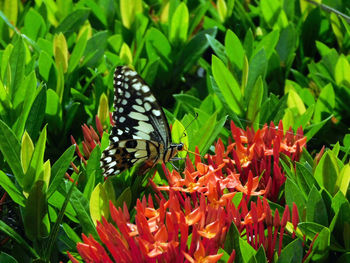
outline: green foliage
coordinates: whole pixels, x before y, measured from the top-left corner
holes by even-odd
[[[101,144],[92,150],[86,164],[79,163],[79,174],[69,168],[75,149],[69,141],[70,134],[79,139],[77,147],[82,148],[81,123],[93,124],[97,114],[100,118],[105,129],[109,127],[109,112],[114,98],[113,83],[113,71],[116,66],[126,64],[135,68],[150,86],[162,106],[172,127],[173,142],[183,142],[192,152],[197,146],[201,155],[212,152],[214,143],[220,137],[226,142],[229,135],[227,127],[231,119],[240,127],[253,127],[255,131],[267,123],[283,120],[284,127],[302,127],[309,143],[308,150],[313,155],[325,144],[329,149],[315,161],[306,150],[294,168],[287,159],[281,160],[287,179],[281,192],[290,208],[295,202],[302,220],[298,227],[309,243],[319,233],[308,260],[348,259],[350,244],[349,166],[350,138],[348,131],[350,116],[350,51],[349,0],[323,1],[333,6],[317,6],[306,1],[266,0],[259,1],[229,0],[208,1],[112,0],[23,1],[3,0],[0,5],[0,193],[6,192],[16,207],[19,227],[13,229],[0,217],[0,231],[11,239],[0,255],[0,262],[21,262],[21,260],[66,261],[65,251],[75,251],[81,232],[97,237],[96,220],[109,217],[109,200],[119,208],[125,204],[132,211],[137,199],[152,191],[145,178],[137,177],[133,169],[104,182],[99,167],[101,152],[108,145],[108,134],[104,132]],[[232,223],[223,251],[228,257],[234,248],[237,262],[266,262],[264,250],[255,250],[244,240]],[[301,262],[306,250],[298,239],[286,244],[276,262]],[[154,181],[165,182],[164,173],[159,169],[155,171]],[[77,184],[66,182],[65,175],[67,171]],[[22,247],[20,252],[11,249],[14,245]],[[184,167],[184,161],[179,161],[179,168]],[[178,155],[184,158],[185,152]]]

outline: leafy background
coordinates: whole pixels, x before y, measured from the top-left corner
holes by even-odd
[[[201,154],[214,151],[213,143],[220,137],[225,143],[229,136],[229,120],[233,120],[238,127],[252,126],[256,130],[266,123],[283,121],[284,127],[292,127],[294,131],[301,126],[308,140],[308,150],[314,157],[324,144],[329,149],[317,168],[310,163],[308,169],[317,178],[328,178],[317,191],[327,190],[330,195],[322,196],[330,214],[332,197],[342,188],[344,210],[341,216],[347,237],[332,246],[349,256],[349,173],[348,156],[350,145],[348,130],[350,123],[350,68],[349,59],[350,37],[349,15],[350,1],[322,1],[322,5],[308,1],[265,0],[257,1],[231,0],[206,1],[116,0],[37,0],[33,1],[1,0],[0,5],[0,128],[1,139],[0,176],[1,193],[8,193],[10,201],[2,205],[0,226],[2,239],[11,238],[3,244],[0,259],[24,262],[37,258],[48,261],[66,260],[65,251],[74,251],[81,232],[97,235],[93,222],[101,216],[101,203],[90,201],[102,194],[96,191],[104,181],[99,168],[100,152],[108,145],[108,133],[103,134],[100,146],[91,151],[87,165],[78,159],[74,162],[80,169],[79,177],[70,166],[74,153],[71,138],[72,134],[83,152],[83,133],[81,127],[84,123],[95,127],[95,115],[99,117],[105,131],[109,128],[109,111],[112,106],[113,94],[112,75],[117,65],[132,65],[148,83],[165,111],[169,122],[173,124],[173,141],[182,140],[182,128],[193,121],[186,131],[189,151],[198,147]],[[107,180],[104,185],[105,199],[112,198],[119,204],[127,202],[131,211],[137,198],[152,191],[146,186],[146,179],[137,177],[133,170],[124,176]],[[76,188],[64,178],[67,169],[70,176],[80,182]],[[163,172],[159,169],[160,179],[164,181]],[[180,161],[179,169],[185,165]]]

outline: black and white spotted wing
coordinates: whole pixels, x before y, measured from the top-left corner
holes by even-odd
[[[182,150],[182,144],[172,144],[169,126],[163,111],[152,94],[149,87],[141,77],[136,72],[125,66],[116,68],[113,81],[114,85],[114,106],[113,119],[114,123],[110,135],[110,146],[103,152],[101,160],[101,166],[104,176],[108,176],[121,173],[123,171],[138,163],[145,162],[150,166],[154,166],[157,162],[162,161],[166,162],[174,156],[178,150]]]

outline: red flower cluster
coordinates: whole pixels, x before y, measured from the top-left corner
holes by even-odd
[[[198,202],[194,203],[192,198],[188,197],[184,200],[184,208],[181,207],[178,196],[174,191],[170,191],[169,200],[161,199],[156,210],[150,195],[147,202],[145,198],[138,200],[136,208],[135,224],[131,224],[129,213],[126,207],[117,209],[110,203],[111,216],[117,227],[103,219],[103,223],[98,223],[97,230],[101,241],[108,250],[108,254],[103,246],[92,237],[83,236],[84,243],[78,243],[77,248],[80,255],[87,262],[113,262],[112,258],[115,262],[183,262],[187,260],[191,262],[217,262],[223,254],[218,252],[219,248],[223,246],[230,225],[234,223],[239,231],[256,250],[262,245],[267,252],[267,258],[271,261],[278,240],[278,253],[281,252],[283,236],[287,222],[290,221],[290,212],[287,205],[281,221],[277,209],[272,217],[270,208],[266,199],[259,199],[255,202],[250,202],[250,209],[248,209],[247,202],[243,198],[237,209],[231,201],[227,200],[225,206],[214,206],[207,200],[203,194],[199,194]],[[293,214],[292,221],[295,229],[299,218],[295,205],[293,206]],[[228,262],[233,262],[236,251],[232,251]],[[70,259],[74,262],[78,262],[73,256],[69,254]],[[267,236],[265,233],[267,228]]]
[[[306,137],[304,137],[302,129],[298,129],[296,136],[291,129],[284,135],[282,122],[280,122],[278,128],[274,127],[272,122],[269,128],[266,124],[262,129],[255,132],[249,128],[245,131],[237,127],[231,121],[231,130],[234,143],[230,142],[226,150],[220,138],[215,147],[215,155],[206,155],[207,164],[203,164],[197,154],[195,157],[195,168],[187,157],[185,171],[183,172],[184,178],[176,171],[171,172],[163,166],[164,171],[168,181],[168,186],[153,186],[158,190],[171,190],[180,191],[186,193],[204,193],[210,198],[212,197],[210,193],[216,192],[209,190],[219,186],[217,191],[221,193],[222,189],[227,189],[230,193],[238,191],[242,192],[248,196],[260,195],[264,195],[271,200],[276,201],[280,192],[280,188],[284,183],[286,178],[279,162],[281,153],[290,157],[292,161],[298,161],[302,152],[302,148],[306,146]],[[230,194],[220,194],[220,198],[229,199]]]
[[[236,127],[232,121],[231,130],[234,142],[229,141],[226,151],[221,139],[215,144],[215,155],[206,155],[207,162],[203,163],[197,154],[193,165],[187,156],[186,167],[182,176],[175,170],[169,171],[163,163],[163,169],[169,185],[157,186],[153,180],[148,181],[155,191],[156,209],[153,203],[153,199],[149,196],[147,205],[146,197],[137,201],[135,223],[131,223],[129,213],[125,206],[123,210],[110,204],[111,216],[117,227],[103,219],[103,223],[98,223],[97,230],[101,241],[109,252],[91,236],[87,237],[83,235],[83,243],[77,244],[78,252],[86,262],[125,262],[211,262],[216,262],[224,255],[218,251],[224,245],[229,228],[234,224],[241,236],[254,248],[264,247],[268,260],[272,262],[275,250],[280,254],[282,247],[282,241],[287,223],[290,219],[290,212],[287,205],[281,218],[277,209],[273,214],[266,199],[277,200],[280,188],[286,179],[279,161],[281,152],[290,157],[293,162],[299,160],[302,149],[306,145],[306,140],[300,128],[295,136],[290,129],[284,136],[282,123],[277,127],[265,125],[262,129],[255,132],[251,129],[243,130]],[[293,204],[292,223],[295,230],[299,220],[298,211]],[[241,193],[239,205],[235,206],[232,201],[237,193]],[[89,140],[84,131],[85,144],[97,143],[94,137]],[[229,262],[233,262],[235,255],[235,250],[229,252]],[[72,262],[77,262],[70,254]]]

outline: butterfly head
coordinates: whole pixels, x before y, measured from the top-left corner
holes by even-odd
[[[184,149],[184,144],[182,143],[176,144],[178,143],[171,143],[169,148],[171,149],[173,153],[172,154],[172,155],[176,155],[177,152],[185,150]]]

